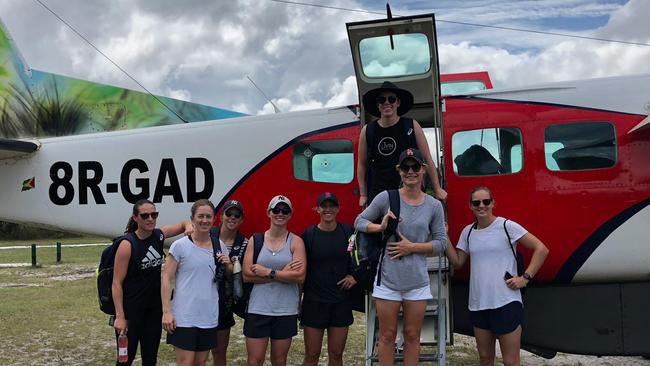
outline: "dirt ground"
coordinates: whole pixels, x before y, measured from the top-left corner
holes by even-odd
[[[642,357],[602,357],[578,355],[560,353],[552,359],[548,360],[523,350],[521,352],[521,364],[528,366],[553,366],[580,365],[589,366],[593,365],[624,366],[646,366],[650,365],[650,360],[643,359]],[[458,334],[454,334],[454,338],[455,346],[463,346],[475,348],[475,342],[473,337]],[[497,343],[497,356],[501,355]]]

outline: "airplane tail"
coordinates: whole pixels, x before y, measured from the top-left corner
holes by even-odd
[[[52,137],[183,123],[237,117],[245,114],[223,109],[145,93],[109,85],[101,84],[31,69],[23,59],[5,26],[0,20],[0,59],[5,60],[0,66],[0,138]]]

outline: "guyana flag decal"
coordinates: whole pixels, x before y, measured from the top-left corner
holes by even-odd
[[[35,188],[35,177],[33,177],[28,179],[27,179],[22,182],[22,188],[21,190],[22,192],[30,190]]]

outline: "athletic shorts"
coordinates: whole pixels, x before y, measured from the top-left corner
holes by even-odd
[[[410,301],[428,300],[433,299],[429,285],[416,289],[405,291],[392,290],[384,286],[377,286],[375,282],[373,290],[372,297],[378,299],[396,301],[400,302],[405,300]]]
[[[223,309],[220,309],[219,314],[219,318],[218,323],[217,330],[222,330],[229,329],[235,325],[235,321],[232,310],[230,311],[220,311]]]
[[[301,321],[302,326],[320,329],[326,329],[330,327],[349,327],[353,322],[352,308],[349,301],[345,301],[337,303],[329,303],[307,300],[303,300],[302,304]]]
[[[276,340],[292,338],[293,336],[297,335],[297,315],[277,316],[271,316],[247,313],[244,323],[243,332],[246,337],[253,338],[265,338],[269,337]]]
[[[519,326],[523,324],[523,306],[521,302],[517,301],[513,301],[499,308],[476,311],[470,311],[470,320],[473,326],[481,329],[490,330],[493,334],[502,335],[513,332]]]
[[[196,352],[207,351],[215,347],[217,343],[217,333],[216,335],[217,328],[207,328],[207,329],[195,327],[176,327],[175,331],[171,334],[167,333],[167,343],[181,349]]]

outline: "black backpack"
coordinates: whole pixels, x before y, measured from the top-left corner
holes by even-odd
[[[124,240],[127,240],[132,245],[132,253],[129,261],[133,261],[136,256],[134,254],[134,249],[137,249],[136,244],[137,241],[134,233],[127,233],[127,234],[114,238],[111,245],[107,246],[102,252],[99,265],[97,269],[97,285],[99,306],[101,311],[109,315],[115,315],[115,309],[112,294],[112,287],[115,256],[120,243]]]
[[[369,292],[372,292],[374,275],[377,274],[377,285],[381,285],[381,264],[383,260],[386,244],[389,239],[396,233],[400,215],[400,199],[398,190],[388,190],[390,209],[396,217],[396,219],[389,219],[387,229],[382,233],[370,234],[357,230],[354,235],[354,242],[353,249],[351,253],[354,270],[354,277],[358,278],[362,288]]]
[[[220,227],[210,229],[210,235],[212,243],[215,263],[216,267],[215,275],[215,279],[218,280],[219,302],[219,308],[228,311],[233,308],[239,299],[235,299],[233,295],[233,282],[232,278],[229,279],[224,276],[225,267],[218,262],[217,255],[221,253],[221,246],[219,241],[220,231]],[[244,236],[237,232],[233,246],[229,254],[229,258],[236,256],[241,260],[241,255],[246,251],[247,242]]]
[[[253,287],[253,283],[243,282],[243,293],[241,298],[236,299],[232,307],[233,312],[238,316],[245,320],[248,307],[248,304]],[[264,233],[257,233],[253,235],[254,241],[254,248],[253,259],[252,263],[256,264],[260,253],[264,243]],[[246,252],[244,247],[241,251],[242,254]],[[243,257],[242,260],[243,263]]]

